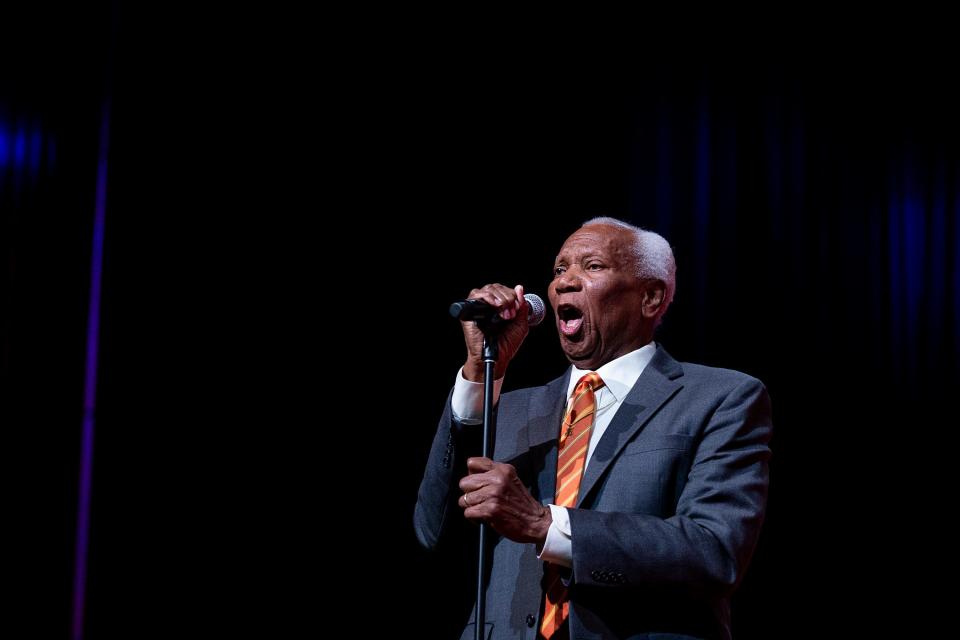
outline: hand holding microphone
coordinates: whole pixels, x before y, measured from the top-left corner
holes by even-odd
[[[482,324],[497,325],[497,338],[499,349],[495,375],[499,380],[504,374],[507,366],[518,350],[529,331],[529,327],[541,323],[545,310],[542,300],[534,294],[525,295],[522,285],[510,288],[500,284],[490,284],[471,291],[467,299],[453,303],[450,308],[451,315],[460,319],[468,352],[462,375],[468,380],[478,382],[483,380],[483,333],[475,321],[479,320]]]
[[[453,317],[460,320],[473,320],[479,322],[488,322],[494,324],[507,321],[501,314],[500,309],[480,299],[467,299],[452,303],[449,310]],[[537,294],[527,293],[522,296],[528,306],[528,326],[535,326],[541,323],[545,314],[545,306],[543,301]]]

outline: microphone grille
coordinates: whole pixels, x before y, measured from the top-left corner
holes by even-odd
[[[545,316],[545,305],[543,301],[538,295],[531,293],[526,293],[524,297],[529,306],[528,322],[529,326],[535,326],[541,323]]]

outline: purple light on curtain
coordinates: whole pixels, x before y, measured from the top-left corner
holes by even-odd
[[[953,302],[953,340],[955,356],[951,374],[960,378],[960,372],[956,363],[960,360],[960,192],[954,191],[954,221],[953,258],[952,291],[950,295]],[[960,167],[956,171],[956,184],[960,186]]]
[[[84,395],[75,557],[73,599],[72,640],[82,640],[85,604],[93,455],[101,290],[108,162],[110,103],[108,98],[103,104],[99,145],[95,210],[93,230],[85,366]]]

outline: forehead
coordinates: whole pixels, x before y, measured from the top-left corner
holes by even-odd
[[[629,248],[632,242],[632,235],[628,230],[610,225],[597,224],[582,227],[568,237],[558,255],[558,259],[573,259],[584,254],[596,254],[611,257],[621,257],[629,252]]]

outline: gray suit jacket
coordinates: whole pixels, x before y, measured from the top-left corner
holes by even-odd
[[[730,638],[729,598],[744,573],[758,537],[766,506],[771,415],[768,394],[760,381],[739,372],[678,362],[660,348],[627,396],[594,451],[580,488],[577,507],[570,510],[574,566],[569,573],[570,629],[573,639],[644,638]],[[570,371],[545,386],[502,394],[498,406],[494,460],[513,464],[533,495],[544,504],[553,502],[559,429]],[[428,549],[463,531],[458,482],[465,473],[465,457],[479,455],[480,427],[465,427],[453,419],[449,399],[427,462],[414,517],[417,538]],[[495,536],[486,602],[487,638],[535,640],[542,606],[543,562],[537,559],[535,547]],[[464,630],[464,638],[473,638],[473,623]]]

